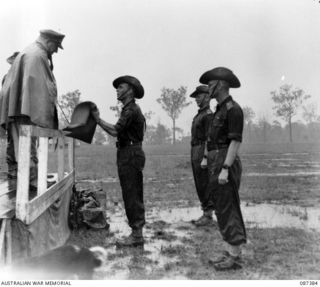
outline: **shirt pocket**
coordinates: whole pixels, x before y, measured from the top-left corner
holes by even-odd
[[[213,119],[212,124],[214,127],[222,127],[224,123],[225,119],[223,116],[217,116]]]

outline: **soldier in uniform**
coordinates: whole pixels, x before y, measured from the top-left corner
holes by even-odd
[[[197,115],[193,119],[191,131],[191,160],[193,175],[195,183],[197,194],[199,198],[203,212],[203,215],[198,219],[191,222],[197,226],[204,226],[213,224],[212,215],[214,207],[210,194],[209,189],[207,189],[208,178],[207,161],[207,147],[206,149],[207,132],[210,120],[213,114],[210,108],[210,99],[208,86],[204,85],[199,85],[196,89],[190,96],[190,97],[194,98],[199,108]]]
[[[216,270],[224,270],[241,268],[241,245],[246,243],[246,232],[240,206],[239,190],[241,178],[242,168],[238,152],[242,140],[243,124],[243,113],[241,108],[238,103],[233,100],[229,93],[229,88],[236,88],[240,87],[240,82],[230,69],[222,67],[218,67],[204,73],[200,78],[200,83],[208,85],[211,97],[216,99],[218,104],[212,118],[208,133],[208,140],[207,144],[208,154],[209,187],[213,191],[213,199],[215,203],[215,211],[220,232],[226,244],[226,248],[221,257],[211,261]]]
[[[119,119],[115,125],[110,124],[100,119],[100,114],[98,109],[92,113],[99,126],[112,136],[117,137],[117,160],[118,172],[128,223],[132,230],[131,234],[116,243],[118,247],[126,247],[144,245],[143,233],[142,233],[145,222],[145,211],[143,197],[143,170],[145,163],[145,155],[142,146],[145,128],[145,119],[139,106],[135,103],[135,99],[141,99],[144,95],[144,90],[139,80],[131,76],[123,76],[113,80],[113,85],[117,91],[117,99],[122,102],[123,106]]]

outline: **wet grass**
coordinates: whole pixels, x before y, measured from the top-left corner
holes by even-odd
[[[287,280],[307,278],[312,279],[319,279],[320,247],[318,243],[320,239],[320,234],[315,232],[308,232],[293,228],[272,228],[268,229],[252,228],[247,229],[248,243],[243,246],[242,259],[242,269],[220,272],[215,270],[209,261],[219,256],[224,247],[219,231],[216,227],[196,228],[190,223],[188,236],[177,237],[168,239],[168,244],[162,244],[160,238],[148,239],[147,243],[159,241],[160,246],[159,253],[163,264],[159,264],[158,260],[150,257],[151,252],[147,251],[142,248],[131,248],[114,251],[113,247],[108,246],[105,242],[112,240],[113,235],[105,231],[94,231],[86,230],[74,232],[69,242],[84,246],[97,245],[105,246],[109,252],[106,265],[112,265],[106,270],[97,271],[96,279],[107,279],[111,275],[113,279],[118,272],[126,272],[126,279],[159,279],[182,278],[197,280],[209,280],[213,279],[222,280],[258,280],[262,279],[275,280]],[[154,230],[158,229],[158,223],[153,226],[151,222],[150,228]],[[171,228],[171,224],[166,224],[164,231]],[[175,227],[180,230],[179,226]]]
[[[258,153],[247,153],[242,150],[243,175],[240,190],[241,200],[251,201],[256,203],[278,201],[294,204],[309,205],[320,203],[320,175],[288,176],[279,177],[253,176],[245,176],[249,172],[266,173],[293,172],[300,171],[320,171],[316,164],[320,164],[320,154],[310,148],[312,152],[306,153],[306,149],[297,144],[288,150],[282,149],[286,145],[276,145],[271,154],[265,154],[264,150],[252,149]],[[145,192],[146,205],[166,205],[169,197],[171,202],[178,204],[183,201],[187,204],[197,204],[198,199],[195,192],[188,149],[186,145],[178,146],[161,146],[145,147],[146,159],[146,165],[144,170]],[[109,177],[118,178],[115,157],[116,149],[112,147],[84,145],[76,149],[76,165],[77,169],[76,176],[77,180],[86,179],[101,179]],[[119,183],[111,184],[104,184],[107,195],[115,201],[121,201],[121,195]],[[290,167],[282,167],[283,163],[290,164]],[[295,154],[289,154],[290,151],[299,151]],[[311,161],[315,165],[309,165]]]
[[[96,279],[103,279],[125,272],[127,279],[166,279],[170,278],[211,279],[319,279],[320,249],[320,234],[292,228],[275,228],[269,229],[251,228],[247,230],[249,242],[243,249],[243,268],[237,271],[217,272],[209,263],[209,259],[218,256],[223,248],[220,234],[216,227],[199,229],[192,226],[183,225],[175,227],[179,234],[185,232],[185,236],[177,236],[170,228],[170,224],[163,221],[147,223],[146,227],[153,235],[147,240],[163,242],[161,254],[166,263],[160,265],[160,259],[150,258],[150,252],[140,250],[114,251],[115,234],[105,230],[82,229],[73,231],[68,243],[89,247],[97,245],[110,249],[107,260],[112,265],[110,269],[97,272]],[[243,176],[240,191],[241,200],[254,203],[277,202],[303,206],[320,206],[320,176],[313,175],[301,176],[267,177],[245,176],[249,172],[276,172],[319,171],[320,155],[315,145],[280,145],[248,146],[244,145],[242,149]],[[163,209],[173,207],[200,206],[194,187],[189,155],[189,145],[178,146],[145,147],[147,159],[144,174],[144,198],[147,212],[153,208]],[[83,145],[76,149],[76,180],[97,179],[97,183],[77,183],[78,187],[93,189],[99,193],[100,198],[106,198],[107,214],[112,215],[115,209],[122,208],[123,204],[119,182],[102,184],[99,180],[109,177],[117,178],[116,158],[115,157],[116,149],[112,147]],[[5,171],[4,162],[0,164],[1,171]],[[304,214],[292,214],[303,219]],[[297,154],[287,154],[293,152]]]

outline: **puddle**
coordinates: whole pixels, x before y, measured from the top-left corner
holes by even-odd
[[[307,230],[314,230],[320,232],[320,207],[304,207],[283,205],[271,204],[257,204],[259,205],[247,206],[243,206],[241,207],[243,214],[244,220],[249,227],[269,228],[280,227],[295,228]]]
[[[98,182],[107,183],[111,183],[118,182],[118,179],[114,177],[110,177],[108,178],[103,178],[98,180],[96,179],[82,179],[76,180],[76,182],[81,183],[81,182],[92,183],[100,183]]]
[[[316,175],[320,175],[320,171],[297,171],[293,172],[282,172],[272,173],[256,172],[252,172],[244,173],[244,176],[253,177],[253,176],[258,177],[274,177],[293,176],[305,176]]]
[[[271,204],[266,204],[248,205],[245,203],[241,203],[241,208],[245,222],[250,226],[255,226],[261,228],[283,227],[303,229],[313,229],[320,232],[320,207],[305,207]],[[155,219],[164,221],[171,224],[181,221],[184,222],[188,222],[193,219],[198,218],[203,212],[197,207],[187,207],[185,208],[179,208],[167,210],[153,210],[147,218],[151,220]]]
[[[115,235],[107,239],[107,245],[106,249],[108,253],[108,257],[117,258],[117,260],[108,260],[107,264],[99,268],[96,275],[100,279],[106,279],[110,280],[117,279],[123,280],[128,279],[134,268],[142,268],[145,275],[151,274],[155,269],[164,268],[166,264],[175,262],[178,260],[173,256],[168,257],[161,253],[166,248],[173,247],[182,244],[180,239],[186,235],[186,233],[176,229],[174,225],[166,225],[160,230],[165,230],[166,234],[173,234],[173,240],[168,240],[155,238],[155,233],[158,228],[148,228],[148,224],[144,230],[144,235],[146,242],[143,247],[139,248],[117,249],[115,246],[116,239],[129,235],[131,230],[127,223],[125,214],[123,209],[119,208],[113,214],[108,214],[108,222],[110,225],[110,232]],[[150,222],[160,221],[156,216],[157,211],[147,212],[146,217],[149,223]]]
[[[167,248],[183,245],[182,240],[191,235],[194,231],[190,221],[201,216],[202,212],[199,207],[186,207],[166,209],[155,208],[147,211],[146,214],[147,223],[144,229],[144,234],[146,242],[143,248],[139,250],[135,249],[124,253],[120,250],[117,250],[114,244],[116,239],[129,234],[130,229],[126,221],[124,210],[120,207],[113,213],[108,213],[108,221],[110,224],[110,231],[115,234],[108,239],[107,250],[109,255],[118,260],[109,260],[107,264],[99,269],[97,273],[98,279],[128,279],[132,274],[132,268],[142,269],[145,275],[151,274],[154,270],[165,269],[166,264],[178,261],[175,256],[164,254],[163,250]],[[248,228],[273,228],[278,227],[320,231],[320,207],[303,207],[273,204],[254,204],[243,202],[241,207],[245,223]],[[158,229],[161,234],[169,234],[170,239],[165,239],[160,236],[158,237],[154,234]],[[168,274],[168,278],[177,279],[175,274]]]

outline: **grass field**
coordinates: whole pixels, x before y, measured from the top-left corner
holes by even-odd
[[[241,158],[243,166],[243,173],[240,194],[248,235],[248,243],[243,250],[243,269],[229,272],[216,272],[210,264],[209,259],[219,255],[223,245],[220,235],[216,226],[204,228],[196,228],[189,222],[190,218],[200,215],[201,211],[193,182],[188,145],[144,146],[147,158],[144,173],[144,195],[147,222],[145,230],[146,243],[144,249],[127,250],[123,251],[115,249],[114,244],[115,239],[129,232],[126,222],[116,168],[116,148],[107,146],[82,145],[76,149],[76,174],[77,188],[87,188],[97,191],[101,199],[106,199],[107,214],[111,227],[109,231],[84,229],[73,231],[69,242],[83,246],[99,245],[106,248],[109,254],[106,264],[94,274],[96,279],[270,279],[319,279],[320,269],[320,247],[318,243],[320,239],[320,206],[320,144],[293,144],[243,145],[241,149]],[[267,214],[263,225],[261,219],[268,208],[280,207],[277,212]],[[5,166],[2,159],[1,171],[5,173]],[[249,213],[250,208],[255,209],[256,213]],[[273,223],[279,221],[279,225],[271,225],[271,218]],[[0,158],[4,157],[3,149]]]
[[[144,174],[144,195],[147,214],[146,237],[148,242],[144,250],[135,250],[123,251],[115,250],[112,244],[115,238],[124,234],[118,230],[125,224],[125,216],[122,208],[122,222],[113,221],[118,209],[122,206],[121,192],[118,181],[115,160],[115,148],[107,147],[82,146],[77,151],[77,172],[78,186],[102,190],[106,194],[109,220],[113,228],[110,232],[77,230],[69,241],[82,245],[103,245],[109,250],[108,267],[102,268],[96,275],[97,279],[105,278],[154,279],[168,278],[209,279],[280,279],[319,278],[320,248],[318,244],[320,237],[319,231],[311,228],[301,228],[282,226],[271,228],[262,228],[257,224],[248,224],[247,229],[249,242],[244,248],[244,268],[239,271],[217,273],[209,263],[209,259],[218,255],[222,247],[222,240],[216,227],[204,229],[195,228],[184,218],[171,221],[170,215],[178,213],[184,214],[183,209],[187,207],[198,207],[199,203],[195,191],[191,169],[188,146],[152,146],[144,148],[147,158]],[[320,192],[319,188],[320,170],[320,150],[318,145],[294,144],[242,146],[241,154],[243,169],[243,178],[240,191],[241,199],[249,205],[256,204],[258,211],[261,203],[270,203],[294,207],[311,207],[320,210]],[[292,216],[307,221],[309,216],[300,211],[290,210]],[[163,210],[170,211],[159,221]],[[158,210],[153,217],[149,211]],[[255,222],[255,218],[246,218],[250,221]],[[242,207],[246,212],[246,204]],[[93,182],[87,179],[98,181]]]

